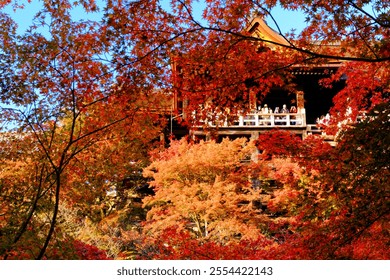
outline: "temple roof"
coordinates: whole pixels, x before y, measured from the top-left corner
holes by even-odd
[[[265,20],[261,16],[256,16],[251,22],[247,30],[253,38],[259,38],[263,41],[268,44],[271,49],[276,49],[278,46],[282,48],[285,47],[295,48],[292,42],[289,42],[287,38],[283,36],[277,31],[268,26]],[[326,69],[333,68],[337,68],[341,66],[341,61],[336,59],[328,59],[327,61],[318,65],[294,65],[293,67],[298,69],[301,74],[313,73],[314,72],[308,68],[314,68],[321,67]],[[319,43],[313,43],[317,50],[325,51],[339,48],[339,44],[336,43],[331,45]],[[320,72],[317,71],[319,75]]]
[[[267,25],[267,24],[260,16],[254,18],[250,24],[249,28],[247,29],[251,34],[252,36],[260,38],[266,42],[271,42],[277,45],[288,46],[292,45],[285,39],[285,38],[276,31]]]

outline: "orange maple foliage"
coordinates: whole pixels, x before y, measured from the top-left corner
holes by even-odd
[[[214,142],[202,142],[196,145],[188,143],[184,140],[172,143],[171,147],[162,153],[145,171],[145,175],[154,178],[150,185],[154,187],[155,195],[144,199],[144,207],[150,208],[144,228],[145,233],[157,234],[166,228],[176,225],[182,230],[186,229],[201,238],[216,240],[224,243],[241,239],[253,239],[258,237],[258,224],[266,218],[253,207],[253,201],[258,199],[259,190],[252,189],[247,179],[240,174],[245,167],[241,162],[252,155],[254,147],[243,139],[233,141],[225,140],[218,144]]]
[[[388,177],[388,170],[382,165],[381,156],[342,132],[363,112],[389,101],[389,14],[387,1],[302,1],[206,1],[202,21],[194,17],[195,1],[172,0],[170,9],[164,8],[161,1],[104,1],[99,5],[93,0],[80,1],[45,1],[28,28],[20,34],[11,15],[0,13],[0,68],[1,132],[5,132],[1,139],[0,206],[1,256],[7,259],[17,248],[21,250],[20,258],[50,258],[51,246],[61,241],[61,234],[57,229],[60,202],[66,198],[73,206],[83,201],[91,203],[105,193],[108,183],[119,182],[132,170],[132,162],[137,161],[141,168],[147,161],[144,151],[166,123],[165,115],[174,113],[168,100],[175,91],[187,106],[186,114],[198,112],[198,118],[211,120],[251,110],[250,100],[254,94],[262,98],[275,87],[295,92],[291,70],[294,65],[317,66],[338,61],[344,64],[322,85],[331,86],[336,81],[344,81],[346,87],[335,97],[330,131],[346,138],[335,151],[315,137],[300,141],[286,135],[275,135],[269,138],[283,143],[277,147],[268,143],[262,149],[266,150],[264,161],[271,160],[277,169],[261,167],[259,174],[273,179],[286,186],[272,202],[275,210],[290,213],[297,217],[289,230],[295,234],[302,223],[309,229],[301,240],[294,234],[286,251],[292,257],[311,257],[309,247],[323,245],[324,251],[313,257],[334,258],[342,256],[378,257],[386,254],[368,252],[365,243],[374,232],[388,230],[377,225],[375,217],[386,222],[387,205],[382,198],[388,196],[381,177],[373,179],[372,173]],[[162,218],[174,217],[167,225],[179,220],[183,229],[192,221],[197,234],[203,236],[233,236],[238,235],[256,238],[254,232],[263,216],[250,216],[252,199],[257,190],[252,189],[236,169],[241,166],[238,141],[221,150],[236,156],[229,159],[217,154],[216,150],[201,150],[218,144],[212,143],[185,147],[212,155],[212,163],[205,155],[184,159],[189,155],[174,144],[157,163],[168,169],[167,177],[155,177],[156,196],[147,200],[165,202],[152,208],[148,216],[157,222],[147,224],[144,229],[156,229],[158,222],[164,224]],[[282,44],[248,33],[252,15],[267,17],[273,22],[272,10],[278,3],[285,9],[300,10],[307,16],[307,25],[302,32],[283,34],[276,23],[277,31],[288,43]],[[373,142],[362,136],[367,131],[371,135],[384,130],[388,120],[374,114],[369,120],[381,119],[383,123],[372,122],[360,130],[352,130],[362,142],[383,147],[380,135]],[[77,5],[89,13],[100,11],[99,20],[73,20],[72,11]],[[1,9],[11,4],[14,9],[22,8],[22,1],[0,1]],[[187,199],[200,207],[198,212],[183,202]],[[347,227],[349,236],[341,238],[339,227]],[[327,230],[334,231],[337,239],[324,234]],[[325,220],[324,226],[314,223],[315,219]],[[351,243],[362,249],[351,250]],[[189,168],[184,170],[177,162]],[[171,185],[163,185],[167,179]],[[370,4],[372,13],[366,8]]]

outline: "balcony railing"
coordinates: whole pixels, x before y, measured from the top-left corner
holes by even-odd
[[[249,113],[244,116],[238,116],[232,121],[227,121],[226,118],[221,120],[217,116],[216,120],[212,121],[205,120],[200,122],[202,124],[206,124],[209,126],[214,127],[218,126],[219,127],[257,127],[261,128],[282,127],[306,127],[306,120],[305,109],[301,109],[299,113],[269,113],[255,112]]]

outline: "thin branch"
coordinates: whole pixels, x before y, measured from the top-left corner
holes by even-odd
[[[270,17],[272,21],[275,25],[277,29],[279,35],[285,40],[292,46],[294,46],[294,45],[283,33],[280,28],[279,24],[270,11],[257,3],[254,3],[254,1],[252,1],[253,4],[258,6],[261,9]]]
[[[39,199],[40,199],[41,195],[41,191],[43,183],[43,175],[45,167],[45,165],[42,165],[40,172],[39,171],[38,187],[37,191],[29,210],[27,216],[21,225],[20,225],[19,229],[16,234],[12,241],[12,244],[16,244],[20,239],[26,230],[28,225],[30,222],[37,207]],[[5,261],[8,257],[8,253],[6,253],[4,257]]]
[[[390,24],[385,24],[382,22],[377,20],[379,19],[375,17],[360,7],[358,6],[350,0],[347,0],[347,3],[354,8],[365,15],[371,19],[377,24],[381,26],[381,27],[388,28],[390,27]]]
[[[338,55],[331,55],[317,52],[302,48],[295,45],[287,38],[283,34],[276,20],[268,10],[262,7],[259,8],[263,9],[270,17],[275,24],[278,30],[279,35],[281,35],[288,43],[288,45],[270,40],[265,39],[261,38],[243,35],[243,34],[229,30],[226,30],[209,26],[204,26],[193,18],[193,17],[187,6],[181,1],[179,1],[186,9],[193,23],[203,30],[209,30],[228,34],[240,37],[241,38],[252,41],[260,41],[296,51],[320,58],[330,59],[334,59],[342,61],[351,61],[374,62],[378,62],[389,61],[390,57],[378,57],[374,52],[375,58],[353,57],[344,56]],[[371,18],[378,22],[375,18],[371,16]],[[365,11],[356,7],[363,12],[366,13]],[[347,2],[351,2],[350,0]]]
[[[259,75],[255,77],[253,77],[255,80],[263,78],[267,76],[272,73],[288,69],[295,65],[297,65],[297,63],[305,63],[316,59],[316,57],[311,57],[298,61],[294,61],[282,66],[276,67],[272,69],[262,73]],[[178,87],[173,86],[174,89],[179,90],[183,92],[195,93],[200,92],[198,93],[210,91],[217,91],[236,86],[240,85],[245,83],[245,81],[241,80],[240,81],[232,83],[226,84],[222,86],[215,87],[207,90],[188,90]]]
[[[359,28],[354,21],[351,20],[351,23],[355,26],[356,30],[353,32],[357,33],[360,38],[364,43],[364,44],[377,59],[379,59],[379,57],[372,47],[371,47],[369,43],[360,31],[361,31],[361,29],[365,28],[365,27]],[[365,26],[367,27],[368,26],[370,25]]]
[[[228,34],[239,37],[251,41],[256,41],[268,43],[288,49],[307,54],[313,57],[318,58],[331,59],[343,61],[350,61],[371,62],[373,63],[378,62],[390,61],[390,57],[371,58],[355,57],[351,57],[325,54],[316,52],[306,49],[294,46],[276,42],[274,41],[261,38],[249,36],[240,33],[229,31],[231,30],[226,30],[210,27],[202,27],[206,30],[211,30],[216,32],[220,32]]]

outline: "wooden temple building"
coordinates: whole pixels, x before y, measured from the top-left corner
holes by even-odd
[[[332,89],[324,88],[319,85],[319,80],[323,78],[328,77],[335,72],[340,66],[340,61],[330,61],[325,64],[309,67],[302,65],[293,66],[291,71],[295,78],[294,82],[297,86],[296,92],[292,94],[281,89],[274,89],[262,100],[261,104],[254,104],[254,109],[249,113],[236,117],[235,121],[231,122],[222,121],[217,124],[212,122],[206,123],[207,127],[211,128],[215,127],[218,138],[229,137],[229,138],[246,137],[255,139],[262,132],[277,128],[290,131],[295,134],[299,135],[303,138],[311,134],[321,134],[330,144],[335,145],[333,138],[324,134],[318,124],[318,120],[328,115],[329,110],[333,104],[332,100],[336,93],[342,89],[343,84],[335,85]],[[288,41],[267,25],[263,19],[257,17],[252,22],[248,30],[253,36],[257,36],[267,41],[275,42],[278,44],[269,46],[277,49],[277,45],[289,45]],[[178,115],[171,115],[171,134],[173,126],[173,133],[184,134],[172,120],[183,116],[180,110],[185,102],[181,101],[176,94],[173,101],[173,105]],[[205,130],[203,125],[190,127],[188,133],[194,137],[207,139],[209,134],[209,130]]]

